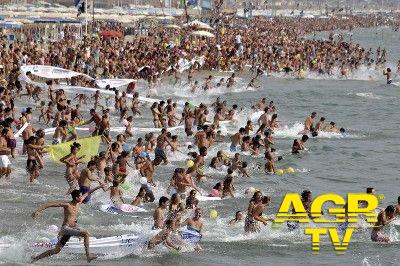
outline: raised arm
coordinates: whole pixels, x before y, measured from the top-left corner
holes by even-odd
[[[81,199],[81,203],[89,196],[94,192],[99,189],[104,187],[104,184],[100,186],[97,186],[97,187],[82,195]]]
[[[54,207],[63,207],[61,208],[67,207],[69,202],[67,201],[58,201],[56,202],[50,202],[42,205],[38,208],[32,213],[32,218],[35,219],[40,213],[46,209]]]

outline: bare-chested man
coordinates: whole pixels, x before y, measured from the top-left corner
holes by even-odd
[[[244,137],[246,132],[245,128],[240,128],[238,132],[231,136],[230,140],[231,140],[230,150],[231,152],[235,152],[237,151],[237,147],[241,145],[242,143],[243,135]]]
[[[10,168],[11,163],[8,156],[11,153],[11,149],[7,147],[7,144],[6,135],[8,131],[6,128],[4,128],[1,133],[0,140],[0,178],[2,178],[4,176],[8,178],[11,173],[11,166]]]
[[[32,213],[32,217],[35,218],[40,215],[43,210],[50,208],[55,208],[59,207],[64,209],[64,220],[59,235],[60,237],[58,242],[54,248],[32,257],[32,263],[44,258],[57,254],[58,254],[68,241],[70,240],[71,236],[76,236],[84,238],[84,243],[87,261],[90,262],[97,257],[90,254],[89,249],[89,232],[78,227],[77,222],[78,213],[81,205],[84,200],[92,193],[101,187],[99,186],[94,189],[82,195],[79,190],[75,190],[71,192],[72,201],[60,201],[48,203],[41,206],[36,211]]]
[[[317,115],[317,113],[316,112],[312,112],[312,114],[308,117],[306,119],[304,124],[304,128],[303,132],[304,134],[314,131],[314,120]]]
[[[374,227],[371,232],[371,240],[374,242],[390,243],[390,237],[385,235],[382,231],[384,227],[385,226],[391,222],[396,219],[395,212],[396,214],[396,208],[392,205],[390,205],[386,207],[386,209],[380,212],[377,217],[377,221],[374,226]]]
[[[224,120],[223,110],[222,108],[218,108],[216,111],[216,114],[214,116],[213,123],[217,129],[218,127],[219,129],[220,124],[221,123],[219,122]]]
[[[53,135],[53,139],[52,143],[53,145],[60,144],[66,140],[67,134],[67,128],[68,122],[65,120],[61,120],[56,128],[54,133]]]
[[[96,162],[94,161],[89,161],[87,165],[87,167],[82,170],[78,179],[79,189],[82,194],[84,194],[90,191],[90,186],[93,181],[98,181],[101,185],[103,182],[101,181],[95,176],[93,174],[96,169]],[[82,203],[86,203],[90,201],[90,195],[86,197]]]
[[[264,110],[264,114],[261,115],[258,120],[259,125],[263,125],[268,126],[270,123],[271,117],[269,113],[269,107],[265,107]]]
[[[303,135],[301,139],[299,141],[298,139],[294,140],[292,147],[292,153],[294,154],[298,154],[299,152],[300,151],[305,150],[305,145],[304,145],[306,141],[307,141],[309,137],[307,135]]]
[[[95,109],[91,109],[90,112],[91,117],[90,120],[86,121],[83,125],[86,125],[91,123],[94,122],[96,127],[92,134],[92,136],[97,136],[98,134],[98,132],[101,126],[101,123],[102,119],[100,115],[96,113]]]
[[[169,199],[167,197],[163,196],[159,199],[159,204],[157,208],[155,209],[153,217],[154,219],[154,224],[152,228],[154,230],[160,229],[164,228],[164,212],[168,207],[169,203]]]
[[[157,138],[156,146],[155,151],[155,158],[153,162],[154,165],[156,166],[160,164],[161,162],[165,162],[163,164],[165,165],[169,163],[168,159],[166,155],[165,148],[168,144],[172,147],[172,145],[167,135],[167,131],[164,127],[161,131],[161,133]]]

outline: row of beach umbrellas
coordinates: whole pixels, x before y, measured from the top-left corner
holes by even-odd
[[[214,30],[214,28],[207,24],[198,20],[193,21],[182,25],[182,27],[174,24],[169,24],[164,27],[168,29],[173,29],[180,30],[183,28],[190,28],[195,30],[191,32],[191,35],[196,36],[212,38],[216,38],[215,37],[214,33],[208,32]]]

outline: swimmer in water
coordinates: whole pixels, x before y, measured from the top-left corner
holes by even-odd
[[[153,217],[154,219],[154,224],[152,228],[152,230],[155,230],[164,228],[164,213],[167,208],[168,208],[169,204],[169,200],[167,197],[163,196],[159,199],[159,204],[157,208],[155,209]]]
[[[181,250],[181,247],[177,246],[174,245],[170,239],[170,237],[174,230],[173,225],[173,220],[169,219],[165,221],[165,228],[149,240],[147,244],[147,248],[150,250],[154,249],[155,247],[156,246],[162,243],[168,248],[172,248],[178,251]]]
[[[333,122],[330,122],[329,126],[327,127],[325,131],[335,133],[339,133],[340,131],[336,126],[335,122],[331,121]]]
[[[230,141],[231,139],[230,151],[233,152],[237,152],[238,148],[238,146],[241,146],[242,142],[242,138],[244,137],[246,132],[245,128],[240,128],[238,132],[231,136]]]
[[[292,146],[292,153],[294,154],[298,154],[300,151],[305,150],[305,142],[310,138],[306,135],[303,135],[301,139],[302,140],[295,139]]]
[[[374,226],[371,233],[371,240],[374,242],[389,243],[390,241],[390,237],[384,234],[382,231],[384,227],[385,226],[394,220],[395,220],[396,216],[395,215],[396,211],[394,206],[390,205],[386,207],[386,209],[380,212],[377,217],[377,221]]]
[[[258,86],[255,84],[256,80],[254,77],[249,83],[246,89],[247,90],[254,89],[258,89],[262,86]]]
[[[391,84],[392,82],[392,72],[390,68],[387,68],[385,72],[385,70],[383,71],[383,75],[386,76],[387,82],[387,84]]]
[[[310,219],[313,219],[311,212],[312,196],[312,192],[308,190],[304,190],[301,194],[301,200],[304,207]],[[294,230],[298,228],[299,226],[299,222],[297,221],[288,221],[287,224],[288,229],[290,230]],[[292,211],[292,215],[296,213],[293,207]]]
[[[202,232],[204,222],[202,218],[202,213],[203,213],[201,208],[196,208],[194,212],[194,216],[188,219],[182,223],[182,227],[186,225],[188,230],[194,231],[200,234],[201,234],[201,230]],[[203,249],[199,243],[197,243],[195,247],[196,252],[197,251],[199,251],[203,250]]]
[[[237,211],[235,215],[235,218],[229,221],[231,222],[227,223],[230,225],[238,224],[236,223],[241,223],[243,220],[243,213],[241,211]]]
[[[306,133],[314,131],[314,120],[317,115],[317,113],[316,112],[312,112],[312,114],[308,117],[306,119],[304,124],[304,128],[303,132]]]

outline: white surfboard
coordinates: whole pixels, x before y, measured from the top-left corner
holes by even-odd
[[[19,137],[22,133],[27,127],[27,126],[30,124],[26,122],[14,135],[15,138]]]
[[[135,247],[139,247],[144,243],[143,239],[137,236],[132,234],[116,236],[111,237],[96,239],[90,238],[90,248],[92,253],[97,254],[106,254],[123,251],[127,249],[134,249]],[[76,238],[71,238],[64,247],[62,252],[65,252],[71,254],[80,254],[85,253],[85,250],[83,241]],[[45,242],[37,242],[32,245],[32,249],[37,252],[39,252],[54,248],[59,240],[54,238],[53,240]]]
[[[104,204],[100,206],[100,210],[107,213],[114,214],[133,213],[142,212],[146,212],[148,211],[143,208],[127,204],[121,204],[120,206],[116,206],[113,204]]]
[[[163,129],[161,128],[146,128],[136,127],[132,127],[133,132],[141,132],[145,133],[154,132],[156,133],[161,131]],[[110,130],[110,132],[118,132],[116,133],[124,132],[126,129],[126,127],[111,127]],[[44,130],[44,131],[46,135],[53,134],[55,134],[54,133],[56,129],[55,127],[51,128],[48,128]],[[75,128],[77,131],[88,132],[90,131],[90,127],[77,127]],[[169,131],[173,131],[175,130],[184,128],[184,125],[180,125],[178,126],[167,128]]]
[[[215,197],[203,196],[198,195],[200,196],[196,196],[196,198],[200,201],[216,201],[223,200],[219,197]]]
[[[258,123],[258,120],[261,116],[262,115],[266,112],[263,111],[259,111],[252,113],[248,118],[248,120],[252,121],[252,123]]]

